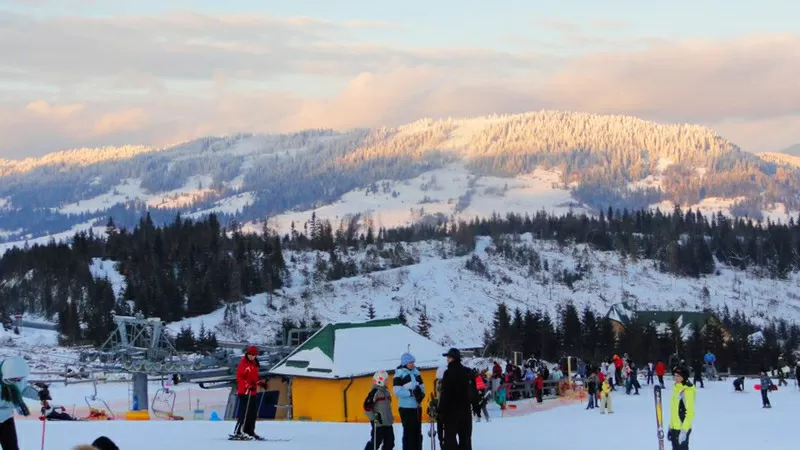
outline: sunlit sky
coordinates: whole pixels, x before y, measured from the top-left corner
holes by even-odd
[[[378,0],[222,0],[0,0],[0,158],[21,158],[74,147],[131,144],[163,145],[201,136],[237,132],[280,132],[311,128],[346,128],[399,124],[425,117],[457,117],[551,109],[634,115],[660,121],[707,124],[748,151],[775,151],[800,141],[800,3],[771,0],[641,2],[628,0],[539,2],[531,0],[407,0],[403,2]]]

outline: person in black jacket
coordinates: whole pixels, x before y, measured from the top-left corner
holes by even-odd
[[[438,412],[439,416],[444,424],[444,443],[443,450],[471,450],[472,418],[472,406],[477,400],[477,392],[472,375],[470,370],[461,364],[461,355],[458,349],[452,348],[444,355],[447,359],[447,368],[442,378]]]

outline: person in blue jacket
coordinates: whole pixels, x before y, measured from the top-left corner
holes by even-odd
[[[420,372],[416,369],[414,356],[409,353],[404,353],[401,357],[400,366],[395,370],[393,381],[393,391],[398,400],[399,413],[403,429],[402,446],[403,450],[422,450],[422,402],[425,397],[425,387]]]
[[[19,446],[14,418],[14,411],[25,417],[31,414],[24,400],[23,397],[38,400],[38,391],[32,387],[27,385],[27,380],[30,374],[28,364],[22,357],[8,357],[0,363],[0,445],[3,450],[19,450]]]
[[[717,380],[717,374],[715,365],[716,361],[716,357],[709,349],[704,357],[704,361],[706,365],[706,378],[710,380]]]

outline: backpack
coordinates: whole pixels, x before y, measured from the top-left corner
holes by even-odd
[[[365,399],[363,405],[364,411],[369,414],[370,413],[374,410],[375,403],[374,398],[374,396],[377,390],[375,389],[371,389],[373,390],[370,390]]]

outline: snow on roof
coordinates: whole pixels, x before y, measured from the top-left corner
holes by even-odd
[[[416,360],[417,367],[421,369],[436,368],[443,364],[446,349],[438,344],[420,335],[395,319],[352,323],[329,324],[317,332],[287,357],[269,371],[274,374],[288,376],[301,376],[331,379],[345,378],[371,375],[378,370],[393,371],[399,364],[401,355],[409,350]]]

